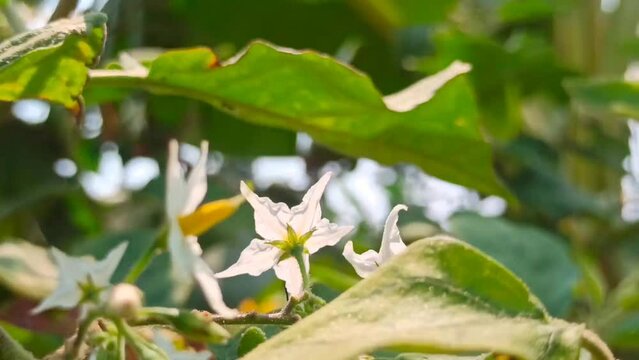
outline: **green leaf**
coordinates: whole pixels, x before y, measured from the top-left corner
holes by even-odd
[[[566,315],[572,304],[572,293],[579,279],[579,270],[576,264],[571,259],[568,246],[562,239],[555,235],[534,227],[513,223],[505,219],[491,218],[484,218],[478,215],[469,213],[457,215],[451,219],[451,233],[457,237],[466,241],[496,259],[522,279],[550,310],[553,315],[559,316]]]
[[[504,267],[463,242],[447,237],[435,237],[415,242],[402,254],[383,266],[374,274],[361,282],[315,313],[265,342],[246,356],[244,360],[297,359],[349,359],[381,348],[432,353],[458,353],[491,352],[510,355],[522,360],[545,359],[578,359],[583,325],[571,324],[548,317],[540,303],[528,290],[525,285]]]
[[[80,111],[80,98],[88,76],[87,66],[94,64],[102,49],[105,37],[106,16],[99,13],[93,13],[80,17],[56,21],[44,28],[21,34],[0,44],[0,101],[13,101],[26,98],[36,98],[63,105],[74,111]]]
[[[57,285],[57,278],[58,270],[51,260],[46,249],[24,241],[10,240],[0,244],[0,283],[12,291],[22,296],[37,300],[42,299],[50,294]]]
[[[0,326],[0,360],[35,360],[32,354],[27,351],[19,344]]]
[[[32,352],[36,357],[41,357],[54,351],[62,345],[63,339],[57,336],[44,333],[34,332],[33,331],[16,326],[4,321],[0,321],[0,327],[27,350]]]
[[[625,82],[617,80],[589,80],[582,79],[567,81],[565,85],[574,103],[586,111],[594,111],[626,117],[631,117],[635,118],[639,117],[639,83]]]
[[[478,116],[472,92],[464,78],[447,70],[448,79],[425,79],[399,93],[383,98],[367,76],[326,56],[310,51],[297,51],[279,48],[262,42],[255,42],[230,63],[218,67],[214,54],[205,48],[166,52],[151,63],[148,75],[116,70],[105,70],[92,73],[91,90],[121,88],[144,89],[156,94],[177,95],[201,100],[246,121],[277,128],[307,132],[318,142],[346,155],[370,157],[386,164],[409,162],[420,166],[431,175],[487,193],[509,196],[494,174],[491,162],[491,148],[482,138],[477,121]]]

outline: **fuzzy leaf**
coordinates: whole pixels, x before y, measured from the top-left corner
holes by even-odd
[[[315,313],[265,342],[246,356],[244,360],[329,359],[348,359],[379,349],[433,353],[473,353],[491,352],[510,355],[522,360],[553,359],[578,359],[583,326],[550,318],[541,305],[521,281],[505,268],[465,243],[446,237],[435,237],[415,242],[402,254],[383,266],[374,274],[361,282]]]

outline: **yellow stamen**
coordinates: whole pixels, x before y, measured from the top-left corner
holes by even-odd
[[[196,209],[193,213],[183,216],[178,219],[181,228],[184,235],[190,236],[188,235],[198,236],[225,220],[235,213],[239,206],[244,202],[244,198],[240,194],[231,198],[213,201],[205,204]]]

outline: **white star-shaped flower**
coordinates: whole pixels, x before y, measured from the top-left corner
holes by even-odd
[[[357,274],[363,278],[367,277],[375,271],[380,266],[394,256],[404,251],[406,247],[401,238],[397,224],[399,211],[408,209],[406,205],[397,205],[392,209],[387,218],[383,232],[382,241],[379,253],[373,250],[369,250],[361,254],[355,253],[353,249],[353,243],[350,241],[346,244],[343,251],[343,255],[354,268]]]
[[[241,193],[253,208],[256,231],[262,238],[253,239],[247,248],[243,250],[237,262],[224,271],[217,274],[218,278],[224,278],[244,274],[257,276],[273,267],[278,278],[285,281],[287,291],[291,296],[300,297],[304,292],[303,277],[299,266],[295,258],[291,255],[295,248],[302,247],[306,273],[309,269],[309,255],[326,246],[332,246],[339,242],[343,236],[352,230],[353,226],[339,226],[322,217],[320,200],[332,173],[327,173],[314,185],[310,188],[299,205],[289,208],[285,203],[275,203],[266,197],[259,197],[242,181],[241,186]]]
[[[232,214],[242,202],[241,197],[219,200],[198,207],[204,198],[207,190],[207,183],[206,166],[208,151],[208,142],[202,141],[200,149],[200,157],[187,177],[179,161],[178,154],[178,141],[172,140],[169,144],[169,149],[166,180],[166,211],[168,222],[168,246],[171,258],[173,278],[179,284],[188,284],[195,278],[202,289],[211,308],[220,314],[230,316],[236,314],[235,310],[228,308],[223,301],[221,290],[213,272],[201,257],[202,251],[196,236],[202,233]]]
[[[102,261],[97,261],[92,257],[75,257],[69,256],[56,248],[51,249],[52,256],[59,269],[58,282],[57,288],[35,308],[31,312],[35,314],[54,308],[71,309],[82,303],[96,303],[102,300],[105,294],[105,290],[111,286],[110,280],[120,261],[127,247],[128,243],[123,243],[114,248]]]

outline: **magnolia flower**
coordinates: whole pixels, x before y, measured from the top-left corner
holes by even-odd
[[[177,141],[173,140],[169,143],[169,152],[167,168],[166,211],[168,222],[168,246],[171,258],[173,275],[175,281],[180,284],[190,284],[193,277],[197,280],[213,310],[223,315],[232,315],[237,312],[231,309],[224,304],[221,291],[214,274],[201,257],[202,250],[197,241],[197,236],[224,220],[234,213],[243,201],[242,196],[214,201],[198,207],[205,196],[207,189],[206,166],[208,151],[208,142],[202,141],[200,157],[187,177],[179,162]]]
[[[247,248],[243,250],[237,262],[224,271],[217,274],[218,278],[224,278],[244,274],[257,276],[272,268],[278,278],[285,281],[287,292],[292,296],[298,297],[304,294],[303,276],[293,252],[301,249],[305,271],[309,271],[309,255],[314,253],[323,247],[335,245],[344,236],[352,230],[353,226],[339,226],[322,217],[320,200],[332,173],[327,173],[314,185],[310,188],[299,205],[289,208],[285,203],[273,203],[268,197],[259,197],[242,181],[241,186],[241,193],[253,208],[256,231],[262,238],[253,239]]]
[[[51,254],[58,267],[58,284],[56,289],[36,307],[31,312],[35,314],[54,308],[71,309],[82,303],[99,303],[106,294],[105,290],[110,287],[110,280],[120,261],[127,247],[128,243],[123,243],[114,248],[102,261],[97,261],[92,257],[75,257],[69,256],[56,248],[51,248]]]
[[[369,250],[361,254],[355,253],[353,249],[353,243],[350,241],[346,244],[343,251],[343,255],[351,264],[354,268],[356,272],[360,277],[365,278],[371,274],[380,266],[394,256],[404,251],[406,247],[401,238],[397,224],[399,211],[408,209],[406,205],[397,205],[392,209],[387,218],[383,232],[382,241],[379,253],[372,250]]]

